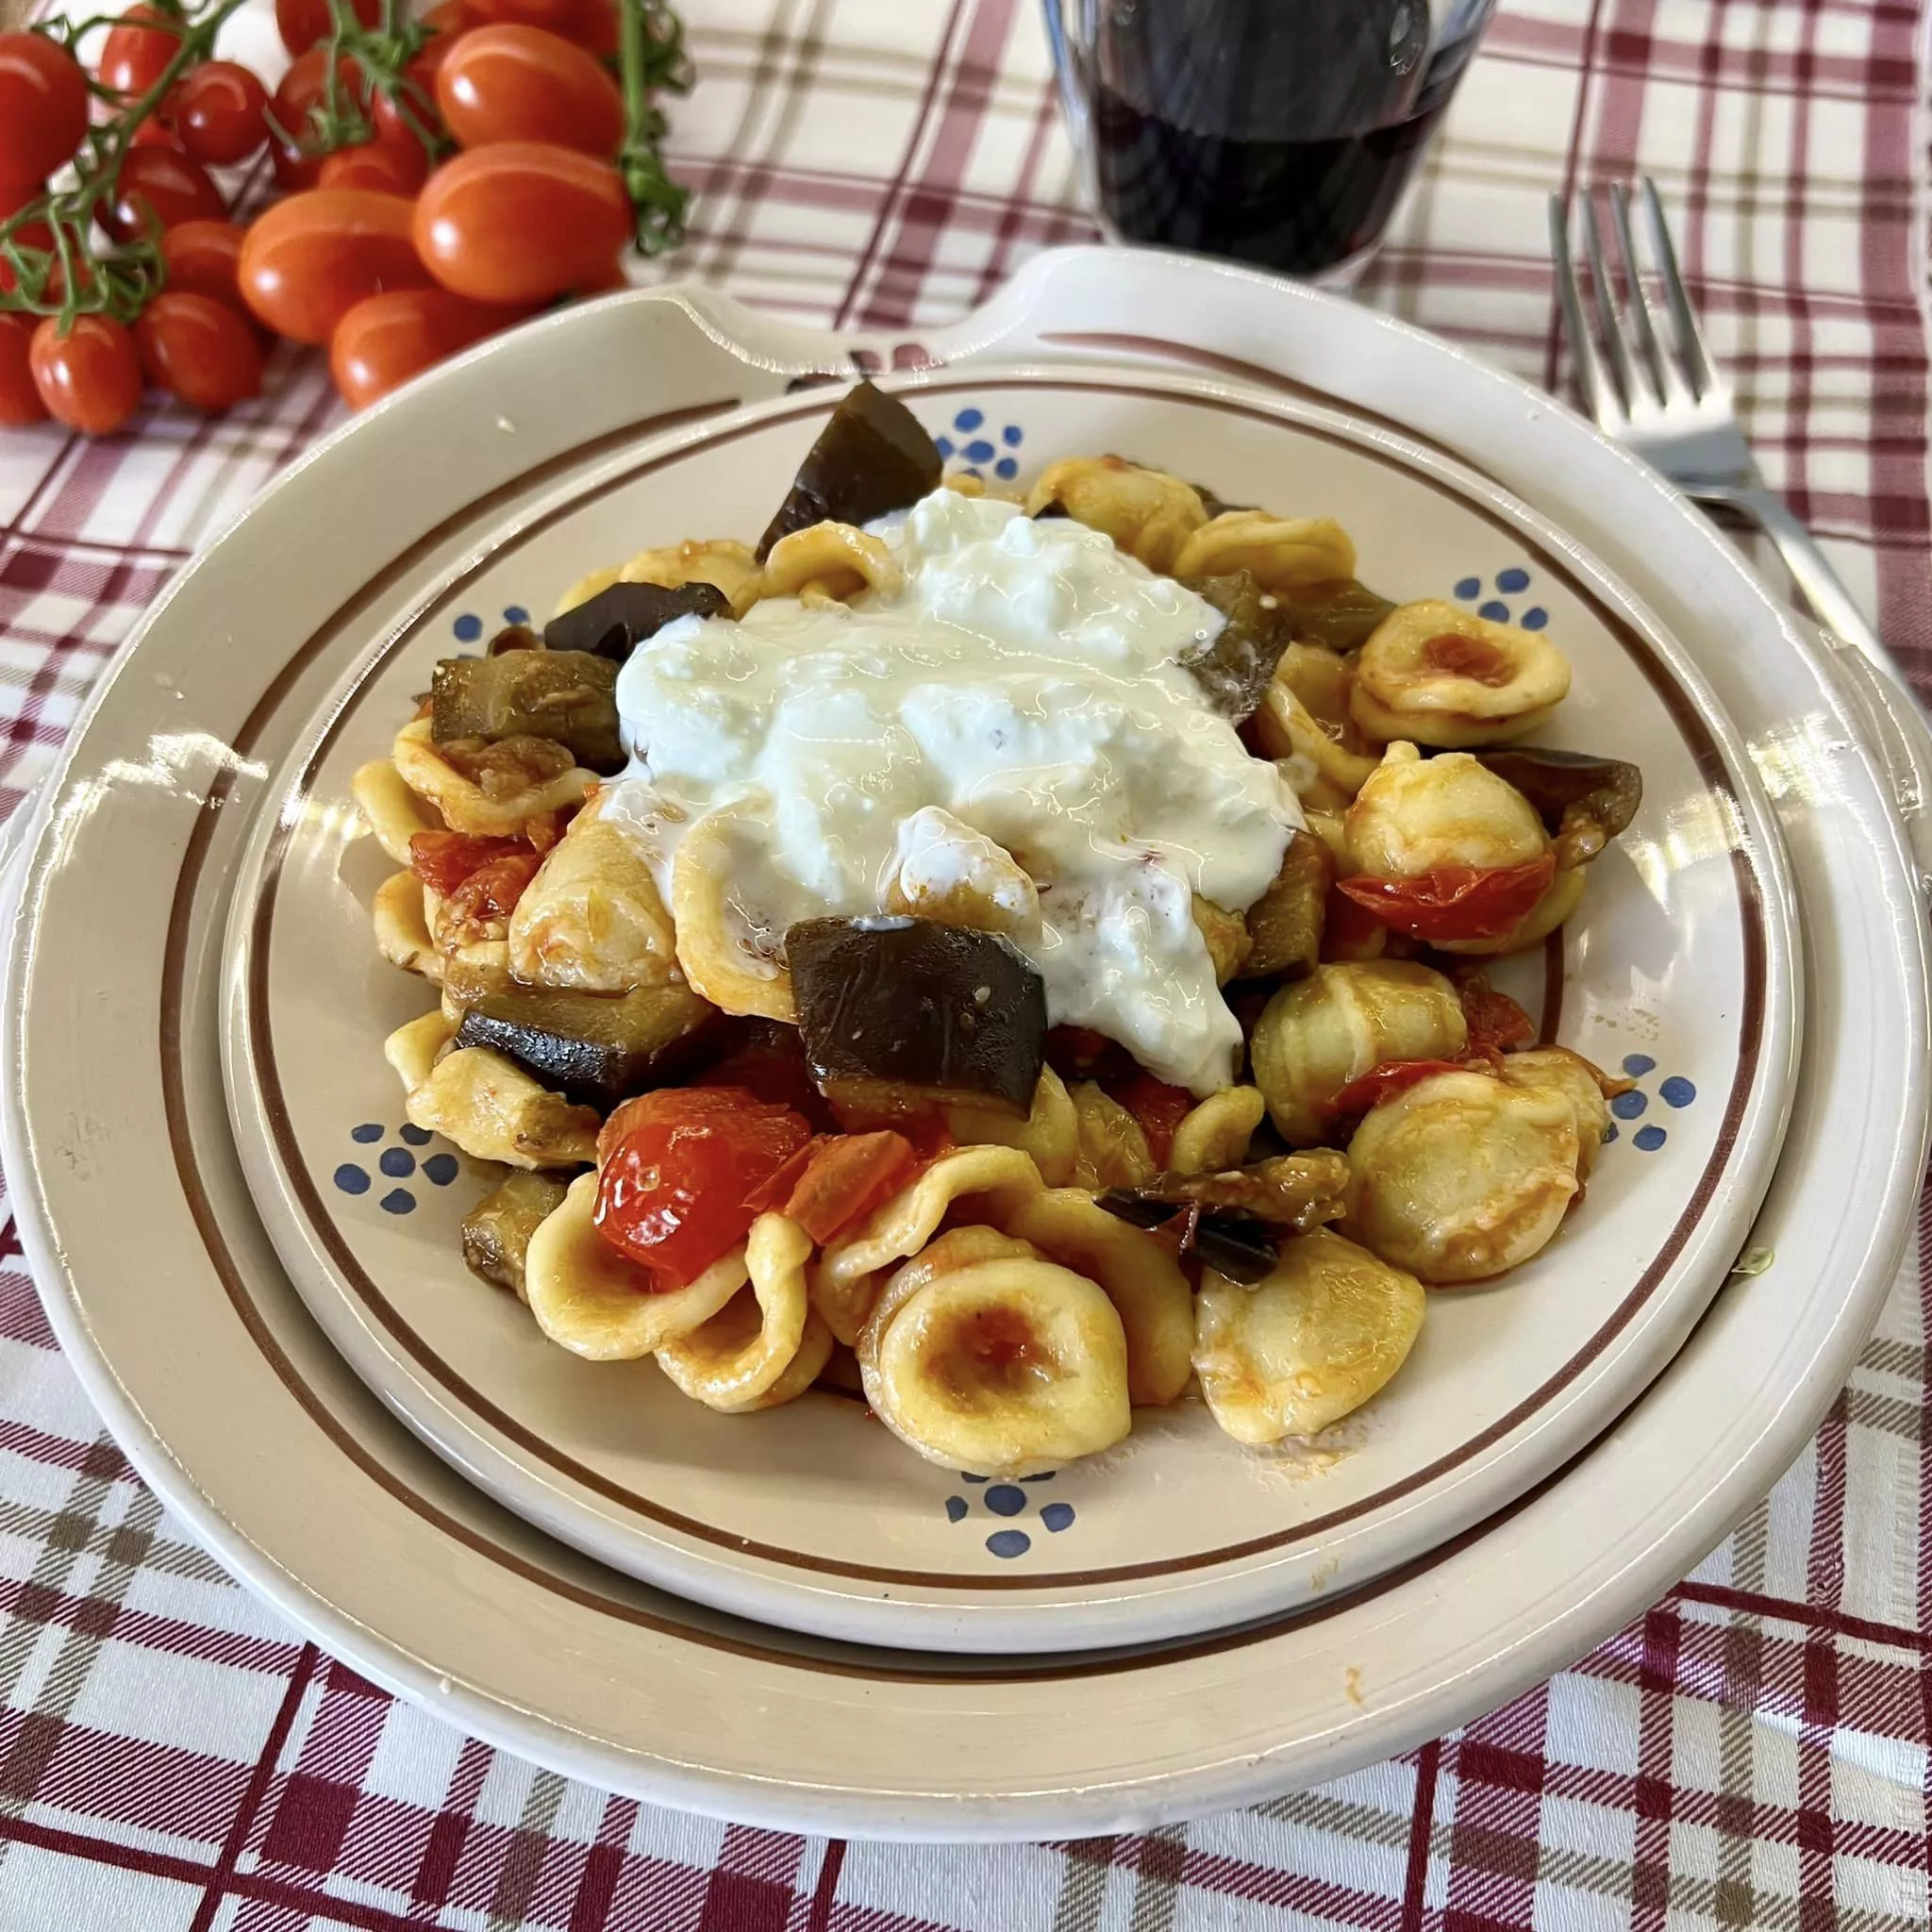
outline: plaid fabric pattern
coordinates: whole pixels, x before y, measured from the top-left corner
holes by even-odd
[[[0,1234],[0,1932],[297,1932],[297,1928],[537,1928],[563,1932],[1224,1932],[1281,1926],[1476,1932],[1506,1928],[1923,1928],[1932,1911],[1932,1451],[1926,1355],[1931,1308],[1909,1267],[1855,1374],[1801,1462],[1688,1582],[1579,1666],[1460,1734],[1324,1789],[1140,1838],[977,1851],[814,1841],[654,1811],[497,1754],[385,1695],[298,1638],[199,1552],[127,1470],[58,1357],[9,1227]],[[1507,0],[1364,296],[1549,383],[1561,374],[1542,220],[1549,188],[1648,169],[1674,206],[1689,275],[1761,457],[1914,672],[1932,684],[1921,49],[1909,0]],[[1086,235],[1031,0],[710,0],[687,8],[703,87],[676,111],[675,164],[699,192],[690,245],[674,268],[809,320],[880,327],[941,321],[983,298],[1030,250]],[[215,423],[156,408],[102,443],[46,431],[0,433],[0,811],[43,775],[92,680],[169,575],[335,418],[316,359],[278,351],[265,398]]]

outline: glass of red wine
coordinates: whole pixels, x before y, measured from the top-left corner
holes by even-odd
[[[1065,113],[1103,225],[1111,240],[1223,256],[1297,277],[1347,283],[1365,266],[1411,177],[1487,24],[1495,0],[1043,0]]]

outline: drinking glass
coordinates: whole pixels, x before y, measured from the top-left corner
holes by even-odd
[[[1366,264],[1448,104],[1493,8],[1494,0],[1043,0],[1064,110],[1092,201],[1109,239],[1224,256],[1294,276],[1347,282]]]

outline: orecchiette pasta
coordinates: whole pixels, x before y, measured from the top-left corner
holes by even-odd
[[[716,1410],[731,1414],[764,1406],[800,1350],[809,1314],[805,1271],[813,1245],[808,1234],[780,1213],[763,1213],[753,1223],[744,1246],[749,1283],[713,1316],[657,1349],[658,1364],[683,1393]]]
[[[483,1047],[465,1047],[444,1054],[407,1093],[406,1113],[413,1125],[442,1135],[468,1155],[527,1169],[575,1165],[594,1160],[599,1118],[592,1108],[575,1106],[543,1089],[530,1074],[498,1053]],[[446,1025],[441,1011],[432,1017]]]
[[[1387,617],[1363,645],[1356,669],[1349,707],[1356,723],[1374,739],[1408,739],[1435,746],[1458,747],[1503,742],[1524,735],[1544,722],[1570,689],[1571,668],[1545,635],[1488,620],[1445,602],[1428,601],[1400,607]]]
[[[525,1261],[526,1297],[543,1334],[577,1355],[595,1361],[635,1360],[662,1349],[708,1321],[729,1303],[749,1277],[742,1244],[706,1270],[685,1288],[670,1292],[653,1292],[644,1274],[596,1232],[594,1222],[597,1177],[587,1174],[573,1182],[564,1201],[541,1223],[530,1240]]]
[[[408,787],[436,808],[450,829],[479,835],[508,836],[521,833],[531,821],[576,807],[595,781],[595,774],[578,767],[567,750],[550,741],[527,737],[510,738],[487,746],[479,741],[439,746],[432,739],[429,719],[413,720],[395,738],[394,767]]]
[[[1267,1110],[1262,1093],[1253,1086],[1227,1088],[1196,1105],[1175,1126],[1167,1164],[1169,1173],[1183,1175],[1209,1173],[1239,1166],[1246,1159],[1249,1145]]]
[[[1576,1106],[1568,1091],[1555,1084],[1516,1085],[1477,1071],[1436,1074],[1369,1110],[1347,1149],[1356,1196],[1344,1227],[1378,1254],[1436,1286],[1484,1280],[1530,1259],[1552,1239],[1578,1191],[1581,1146]]]
[[[675,545],[648,550],[634,556],[617,575],[617,580],[676,589],[693,582],[710,583],[731,601],[758,573],[758,565],[750,545],[734,539],[690,540]]]
[[[910,815],[899,828],[898,867],[887,893],[887,910],[928,919],[939,924],[1001,933],[1019,940],[1038,939],[1041,928],[1040,900],[1035,882],[1005,849],[939,807],[926,807]]]
[[[1115,1306],[1094,1282],[1043,1258],[1021,1242],[1023,1251],[947,1268],[936,1266],[941,1256],[923,1256],[888,1283],[858,1341],[858,1351],[866,1396],[874,1413],[917,1454],[947,1467],[988,1476],[1025,1476],[1117,1444],[1131,1428],[1126,1341]]]
[[[1307,978],[1275,993],[1255,1026],[1251,1046],[1255,1076],[1275,1127],[1292,1146],[1319,1143],[1328,1125],[1327,1105],[1341,1089],[1388,1060],[1457,1058],[1468,1045],[1468,1024],[1455,989],[1444,975],[1412,961],[1324,963]]]
[[[1247,571],[1264,590],[1283,591],[1355,575],[1356,551],[1344,529],[1331,518],[1284,519],[1262,510],[1244,509],[1224,511],[1193,532],[1174,559],[1174,574],[1182,577],[1209,576]]]
[[[1376,757],[1346,748],[1335,733],[1311,713],[1291,684],[1277,671],[1253,721],[1257,741],[1266,755],[1287,763],[1297,796],[1305,807],[1335,811],[1345,808],[1377,766]]]
[[[1368,775],[1345,815],[1347,842],[1358,872],[1407,878],[1445,867],[1508,868],[1540,858],[1548,851],[1548,840],[1540,818],[1522,794],[1467,753],[1450,752],[1424,760],[1411,742],[1391,743],[1381,763]]]
[[[1575,1113],[1579,1146],[1577,1168],[1579,1179],[1588,1179],[1610,1124],[1610,1109],[1605,1094],[1602,1074],[1580,1055],[1557,1045],[1523,1050],[1502,1058],[1495,1072],[1505,1084],[1522,1089],[1546,1089],[1561,1092],[1570,1102]]]
[[[1408,1354],[1424,1318],[1424,1294],[1419,1280],[1348,1240],[1324,1228],[1284,1243],[1279,1263],[1266,1279],[1252,1287],[1235,1283],[1210,1270],[1202,1278],[1194,1363],[1203,1394],[1222,1429],[1241,1441],[1259,1445],[1317,1433],[1359,1407],[1390,1381]]]
[[[392,758],[378,758],[358,769],[351,781],[353,797],[383,851],[399,865],[408,866],[411,858],[410,839],[417,833],[441,829],[443,821],[404,780]]]
[[[1075,1184],[1091,1191],[1140,1186],[1152,1178],[1158,1169],[1150,1153],[1143,1129],[1128,1110],[1108,1096],[1097,1083],[1086,1080],[1070,1089],[1076,1120]]]
[[[434,944],[425,914],[424,889],[414,874],[407,871],[393,874],[378,889],[372,903],[372,919],[378,947],[385,959],[440,984],[443,976],[444,959]]]
[[[1176,560],[1190,538],[1207,522],[1207,513],[1198,492],[1177,477],[1108,457],[1067,458],[1050,465],[1035,484],[1026,501],[1030,515],[1057,503],[1074,519],[1110,537],[1117,546],[1156,571],[1174,572]]]
[[[676,851],[672,878],[673,909],[678,963],[694,991],[728,1014],[756,1016],[793,1024],[796,1017],[790,974],[778,958],[775,937],[761,945],[733,897],[733,816],[728,810],[709,813],[690,829]]]
[[[1049,1186],[1062,1186],[1073,1180],[1078,1158],[1078,1119],[1073,1100],[1059,1075],[1050,1067],[1042,1067],[1030,1111],[1023,1122],[994,1108],[954,1105],[943,1109],[948,1130],[959,1146],[996,1145],[1015,1148],[1030,1156],[1042,1180]]]
[[[742,586],[733,603],[739,615],[761,598],[796,595],[814,588],[826,599],[842,600],[863,590],[894,592],[903,584],[903,574],[879,539],[847,525],[823,522],[782,538],[768,554],[761,576]]]
[[[860,1225],[824,1249],[810,1275],[811,1299],[837,1340],[854,1344],[878,1293],[885,1268],[921,1254],[957,1200],[987,1194],[1006,1205],[1041,1189],[1041,1174],[1030,1158],[1015,1148],[989,1145],[960,1148],[931,1162],[909,1187],[874,1211]]]

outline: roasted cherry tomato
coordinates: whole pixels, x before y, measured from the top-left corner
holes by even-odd
[[[411,242],[411,204],[396,196],[358,189],[319,189],[293,195],[268,209],[247,232],[239,274],[242,292],[252,312],[270,328],[297,341],[326,341],[342,317],[358,302],[386,290],[426,286],[430,280]]]
[[[1430,1059],[1383,1062],[1340,1090],[1328,1104],[1327,1111],[1333,1120],[1364,1113],[1384,1101],[1438,1074],[1471,1072],[1468,1062]]]
[[[239,285],[239,270],[245,231],[230,221],[192,220],[169,228],[161,238],[161,255],[167,270],[167,290],[206,295],[243,311],[244,308]]]
[[[49,412],[40,394],[32,371],[30,352],[37,323],[35,317],[12,312],[0,312],[0,425],[24,426],[45,420]]]
[[[249,323],[235,307],[208,295],[170,289],[151,299],[136,323],[134,339],[147,380],[197,408],[216,412],[259,393],[262,370],[261,347]]]
[[[275,0],[275,11],[277,29],[286,50],[292,56],[300,56],[331,36],[333,25],[328,0]],[[377,25],[381,11],[380,0],[354,0],[354,15],[365,28]]]
[[[415,163],[412,168],[407,156],[382,143],[373,142],[339,150],[322,158],[315,185],[324,189],[353,188],[369,190],[408,198],[417,191],[427,173],[427,160],[419,143],[415,148]]]
[[[228,210],[218,189],[198,162],[173,148],[156,146],[132,149],[124,157],[111,196],[98,205],[96,218],[103,228],[116,241],[135,241],[156,228],[163,231],[188,220],[225,220]]]
[[[166,109],[181,148],[196,160],[210,165],[236,165],[257,153],[268,135],[264,116],[269,99],[260,80],[248,69],[233,61],[208,60],[190,70],[171,90]]]
[[[480,27],[463,36],[443,61],[437,78],[437,100],[445,126],[460,146],[469,149],[508,141],[551,142],[608,158],[621,144],[625,121],[622,98],[610,74],[589,53],[554,33],[516,24]]]
[[[528,309],[496,308],[469,302],[440,287],[392,291],[369,297],[350,309],[337,325],[330,343],[330,369],[338,391],[352,408],[361,408],[432,366],[528,313]]]
[[[889,1199],[908,1182],[920,1163],[910,1141],[896,1131],[881,1130],[863,1134],[824,1137],[813,1145],[776,1205],[819,1244],[824,1245]]]
[[[808,1122],[789,1108],[765,1105],[741,1089],[663,1090],[643,1099],[659,1104],[646,1110],[626,1102],[631,1123],[613,1142],[600,1169],[594,1221],[601,1236],[641,1267],[653,1291],[669,1291],[687,1286],[742,1240],[756,1215],[750,1199],[811,1138]]]
[[[1150,1074],[1141,1071],[1125,1080],[1102,1082],[1106,1091],[1133,1116],[1141,1128],[1152,1158],[1164,1169],[1170,1158],[1174,1130],[1195,1103],[1188,1090],[1159,1081]]]
[[[1523,1007],[1511,997],[1491,988],[1480,974],[1473,974],[1457,978],[1457,990],[1467,1025],[1469,1054],[1481,1056],[1529,1043],[1536,1039],[1536,1025]]]
[[[762,1101],[789,1106],[820,1126],[831,1126],[834,1117],[811,1077],[797,1027],[766,1021],[750,1021],[731,1051],[698,1075],[693,1084],[701,1088],[738,1087],[748,1090]]]
[[[170,16],[158,8],[141,3],[129,8],[106,37],[96,69],[97,78],[107,87],[122,94],[136,98],[145,95],[160,78],[180,46],[179,36],[170,24]]]
[[[1338,880],[1337,890],[1386,924],[1425,941],[1498,939],[1511,932],[1541,897],[1555,873],[1555,856],[1547,852],[1536,859],[1512,867],[1482,869],[1466,866],[1442,867],[1412,878],[1360,874]]]
[[[0,33],[0,179],[11,181],[40,180],[74,158],[89,125],[89,93],[84,71],[69,53],[47,36],[24,30]]]
[[[424,831],[410,837],[410,867],[420,880],[444,897],[455,891],[473,873],[506,856],[529,851],[529,847],[520,840],[442,831]]]
[[[30,366],[35,386],[48,412],[70,427],[95,435],[112,432],[126,421],[140,402],[142,385],[138,355],[132,336],[122,325],[97,313],[77,316],[68,336],[59,335],[58,317],[42,318],[30,343]]]
[[[614,166],[581,153],[551,143],[504,142],[459,155],[433,173],[416,204],[414,234],[422,259],[442,285],[474,300],[505,304],[540,301],[570,291],[607,273],[634,230],[631,208]]]
[[[508,920],[541,862],[538,853],[527,848],[494,858],[471,873],[447,898],[442,915],[447,930]]]

